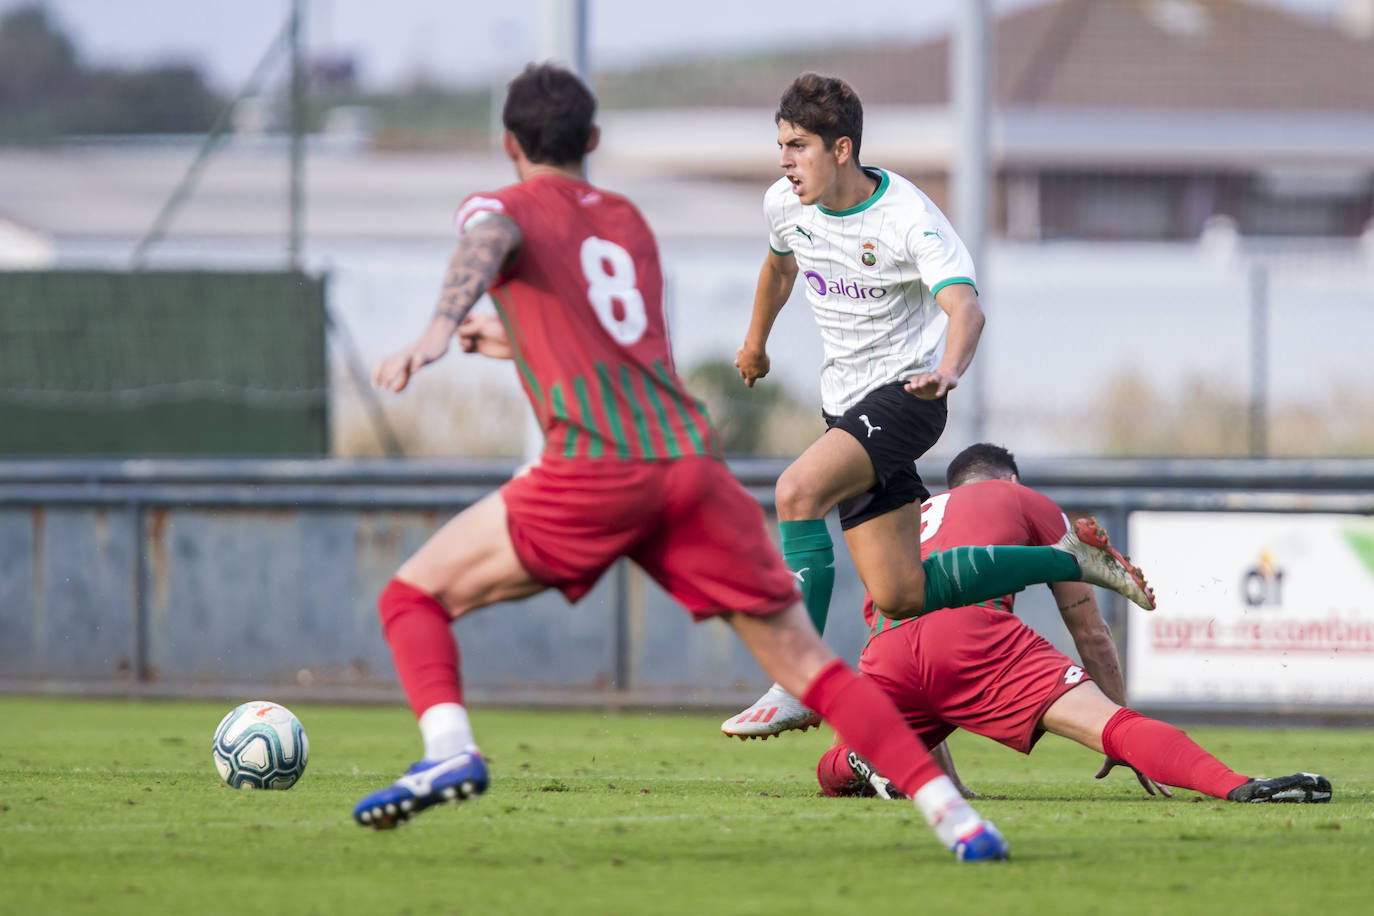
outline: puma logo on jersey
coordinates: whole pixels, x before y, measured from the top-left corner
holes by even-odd
[[[1065,670],[1064,678],[1064,682],[1069,685],[1074,685],[1079,683],[1083,678],[1085,673],[1082,667],[1076,665],[1072,665]]]
[[[870,438],[874,432],[880,431],[883,427],[873,425],[866,414],[864,415],[860,415],[859,418],[863,423],[867,429],[867,434],[866,438]]]
[[[794,227],[796,231],[804,236],[808,242],[814,241],[813,240],[812,234],[798,224]]]

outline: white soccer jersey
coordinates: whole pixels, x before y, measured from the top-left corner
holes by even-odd
[[[801,203],[784,177],[765,193],[764,209],[769,228],[770,246],[776,254],[793,254],[823,340],[824,358],[821,374],[822,409],[828,414],[840,415],[876,387],[934,369],[943,357],[948,318],[933,298],[941,288],[956,283],[976,284],[972,258],[944,215],[922,191],[901,176],[881,169],[865,169],[880,182],[870,199],[855,207],[840,212]]]

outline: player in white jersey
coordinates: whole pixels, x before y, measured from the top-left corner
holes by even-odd
[[[735,363],[750,388],[770,371],[766,342],[774,322],[800,276],[823,338],[822,407],[828,430],[781,474],[775,489],[784,557],[799,580],[812,622],[823,632],[833,585],[833,546],[823,517],[837,505],[846,543],[862,580],[885,617],[896,619],[998,597],[1034,583],[1079,578],[1116,589],[1143,606],[1154,607],[1140,575],[1116,554],[1104,570],[1064,563],[1065,554],[1052,548],[1011,547],[999,550],[997,562],[923,565],[919,554],[920,505],[929,495],[913,463],[940,439],[946,420],[946,397],[971,363],[984,322],[971,257],[946,218],[924,193],[898,174],[861,165],[862,104],[843,80],[804,73],[784,92],[775,117],[783,176],[764,195],[770,249],[759,276],[750,326]],[[721,724],[726,735],[758,738],[818,723],[816,715],[776,684],[751,707]]]
[[[822,409],[828,415],[841,416],[872,389],[940,370],[951,313],[959,312],[964,343],[945,371],[952,389],[962,365],[967,366],[982,323],[974,285],[974,268],[970,255],[943,214],[921,190],[901,176],[883,169],[865,169],[863,175],[875,183],[870,196],[857,206],[837,211],[820,202],[803,204],[790,177],[780,179],[766,192],[764,209],[769,226],[770,261],[794,262],[823,340],[824,360],[821,372]]]

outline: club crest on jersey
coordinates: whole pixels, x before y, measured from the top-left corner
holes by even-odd
[[[871,240],[865,240],[861,243],[860,260],[865,267],[872,267],[876,265],[877,261],[877,246],[875,241]]]

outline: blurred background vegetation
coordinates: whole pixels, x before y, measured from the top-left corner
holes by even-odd
[[[71,136],[106,135],[195,134],[208,131],[230,98],[211,89],[201,71],[193,63],[161,64],[139,70],[89,66],[74,43],[41,5],[20,7],[0,17],[0,143],[43,144]],[[390,92],[364,92],[356,86],[350,67],[333,65],[327,60],[314,64],[307,113],[307,130],[320,130],[330,110],[344,106],[361,106],[371,111],[380,147],[415,149],[482,147],[488,144],[492,93],[421,84]]]

